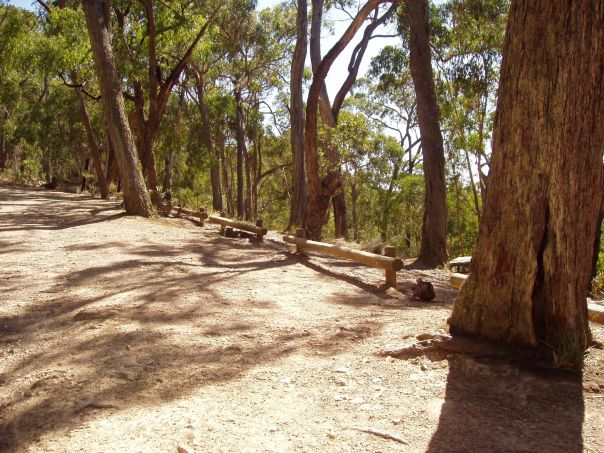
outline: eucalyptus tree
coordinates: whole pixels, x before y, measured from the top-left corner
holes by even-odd
[[[452,331],[478,335],[498,342],[515,344],[545,354],[560,366],[581,368],[585,351],[591,340],[586,299],[592,277],[601,221],[600,213],[604,196],[604,174],[602,170],[604,135],[604,1],[578,2],[562,2],[515,0],[511,4],[504,47],[487,193],[470,275],[456,299],[450,323]]]
[[[329,147],[325,150],[327,166],[322,177],[317,146],[318,120],[320,110],[324,122],[330,125],[337,124],[337,114],[357,75],[363,53],[374,29],[386,19],[393,9],[392,5],[383,15],[379,16],[379,6],[385,3],[392,3],[382,0],[369,0],[358,11],[345,32],[331,49],[320,59],[316,56],[318,47],[316,33],[311,25],[311,61],[314,60],[313,77],[307,98],[304,145],[308,187],[308,197],[305,209],[304,226],[309,236],[313,238],[320,238],[322,227],[326,224],[329,205],[333,197],[341,186],[338,155],[336,147]],[[370,32],[364,36],[361,42],[365,44],[355,50],[349,68],[349,74],[332,106],[328,102],[325,89],[325,79],[335,60],[347,46],[371,14],[374,20],[366,27]],[[322,0],[314,0],[313,5],[313,20],[315,31],[321,22],[323,6]],[[338,222],[340,226],[342,233],[345,226]]]
[[[28,125],[30,119],[41,107],[48,94],[48,79],[44,79],[44,71],[40,70],[36,56],[36,43],[41,37],[41,31],[38,26],[35,14],[25,10],[8,5],[0,0],[0,171],[7,167],[9,159],[15,155],[16,149],[25,132],[24,128]]]
[[[159,192],[154,143],[169,100],[196,47],[208,29],[213,24],[225,3],[221,2],[200,5],[187,1],[166,3],[149,0],[117,2],[113,6],[117,21],[118,49],[124,65],[122,72],[128,79],[131,91],[128,97],[134,104],[133,113],[130,117],[136,136],[137,147],[143,163],[143,169],[147,177],[153,203],[161,208],[163,203]]]
[[[124,204],[127,213],[147,217],[152,215],[150,199],[138,162],[135,145],[126,115],[122,93],[122,88],[114,60],[112,42],[111,12],[108,3],[102,0],[84,0],[82,4],[85,14],[88,33],[92,49],[108,132],[119,163],[121,185],[124,196]]]
[[[256,204],[256,197],[254,193],[255,182],[261,172],[258,142],[252,143],[254,152],[250,153],[248,146],[248,139],[260,138],[248,132],[261,132],[260,105],[285,86],[287,68],[292,54],[295,37],[295,10],[284,5],[278,5],[272,9],[266,9],[259,12],[242,10],[225,18],[220,27],[220,32],[228,63],[227,77],[232,89],[235,106],[235,133],[237,148],[237,216],[251,218]]]
[[[469,181],[472,192],[474,214],[480,219],[482,200],[485,194],[489,162],[488,143],[491,137],[493,115],[497,92],[499,71],[507,13],[509,8],[509,0],[491,0],[478,2],[474,0],[450,0],[432,9],[433,49],[434,61],[437,68],[437,89],[441,100],[443,132],[451,155],[454,154]]]

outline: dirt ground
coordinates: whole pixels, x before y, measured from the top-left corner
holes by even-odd
[[[412,344],[418,334],[444,331],[455,294],[444,271],[400,271],[398,290],[381,288],[383,273],[350,262],[313,256],[306,259],[290,255],[276,232],[262,243],[220,237],[215,226],[202,227],[181,219],[144,219],[124,216],[117,204],[72,194],[0,186],[0,450],[40,452],[106,451],[161,452],[295,452],[486,451],[604,452],[604,350],[590,349],[582,376],[487,356],[434,351],[405,360],[381,356],[380,351]],[[419,275],[435,283],[437,298],[432,304],[413,300],[409,288]],[[593,325],[594,338],[604,342],[604,328]],[[405,443],[377,436],[372,430],[398,437]]]

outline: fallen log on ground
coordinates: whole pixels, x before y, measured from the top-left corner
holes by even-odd
[[[283,237],[284,242],[292,244],[296,247],[291,252],[298,252],[304,250],[312,251],[338,257],[352,260],[368,266],[383,269],[385,270],[386,285],[396,287],[396,271],[401,270],[404,264],[402,260],[394,257],[395,252],[394,247],[390,246],[384,247],[384,256],[363,251],[355,250],[335,245],[309,240],[299,237],[287,235]]]

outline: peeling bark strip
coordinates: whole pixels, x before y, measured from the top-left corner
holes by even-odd
[[[553,352],[553,359],[561,366],[580,367],[590,336],[587,313],[586,296],[591,278],[595,239],[599,233],[599,216],[603,198],[604,102],[604,0],[582,1],[517,0],[512,2],[504,48],[488,190],[470,276],[462,288],[455,304],[451,321],[452,330],[475,334],[499,341],[543,348]]]

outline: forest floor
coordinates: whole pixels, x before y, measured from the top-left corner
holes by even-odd
[[[419,334],[444,333],[456,291],[450,288],[446,271],[402,270],[397,290],[381,288],[383,273],[351,262],[316,256],[305,258],[290,255],[277,233],[270,233],[263,243],[219,237],[216,226],[202,227],[181,219],[146,219],[124,216],[118,204],[79,195],[3,186],[0,195],[0,450],[41,452],[108,451],[175,452],[264,451],[320,452],[517,451],[604,452],[604,350],[590,349],[583,374],[555,371],[506,358],[434,349],[405,360],[382,356],[381,351],[413,344]],[[434,282],[437,298],[429,304],[412,299],[410,288],[418,276]],[[604,328],[593,325],[594,338],[604,342]],[[395,436],[407,443],[381,437],[375,432]]]

